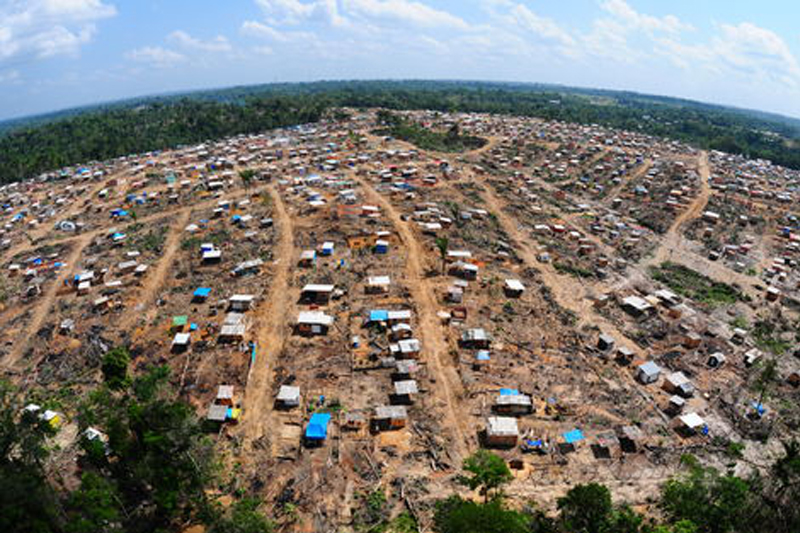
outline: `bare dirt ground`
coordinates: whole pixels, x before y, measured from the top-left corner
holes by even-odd
[[[275,207],[275,216],[280,236],[276,250],[274,275],[267,299],[259,304],[258,313],[257,356],[249,372],[244,398],[244,416],[239,429],[244,437],[246,454],[252,449],[253,442],[261,438],[267,430],[275,427],[271,424],[272,404],[271,391],[274,372],[274,363],[284,347],[289,328],[287,321],[293,303],[289,296],[289,270],[295,257],[292,220],[280,195],[274,187],[270,187],[268,191]],[[276,453],[275,441],[273,437],[272,455]]]
[[[19,369],[20,360],[27,350],[32,340],[50,314],[59,292],[68,278],[75,273],[74,268],[82,253],[91,240],[91,236],[87,234],[80,237],[72,244],[72,249],[65,261],[66,265],[47,289],[44,295],[37,303],[31,319],[23,335],[15,342],[12,350],[2,363],[7,370]]]
[[[460,457],[466,457],[468,449],[467,431],[456,411],[456,398],[461,389],[455,369],[447,363],[448,347],[444,341],[445,335],[437,314],[438,307],[435,299],[433,287],[424,275],[422,264],[423,251],[416,236],[391,203],[375,191],[370,184],[359,178],[356,178],[365,190],[369,199],[379,204],[385,211],[390,220],[399,233],[408,250],[407,275],[414,299],[419,306],[420,322],[420,335],[425,351],[432,355],[431,359],[435,374],[439,377],[436,381],[441,387],[434,387],[434,392],[440,394],[441,399],[447,406],[448,424],[456,433],[455,447]]]
[[[170,229],[165,242],[163,251],[156,267],[145,279],[140,289],[133,298],[136,303],[132,308],[133,312],[126,314],[121,324],[124,331],[128,331],[134,322],[149,322],[153,315],[153,304],[158,295],[173,264],[173,258],[179,248],[182,235],[192,213],[192,209],[186,208],[177,218]]]
[[[709,183],[709,178],[711,173],[707,151],[702,151],[698,158],[698,165],[701,187],[700,192],[692,202],[673,222],[667,233],[663,237],[653,254],[642,261],[641,266],[645,268],[669,261],[682,264],[707,276],[717,281],[728,283],[735,283],[753,298],[760,292],[754,286],[759,284],[758,278],[740,273],[728,267],[722,261],[711,261],[691,248],[691,243],[683,235],[683,229],[689,222],[701,216],[707,205],[712,193]]]

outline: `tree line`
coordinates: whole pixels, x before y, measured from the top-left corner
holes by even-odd
[[[88,109],[75,115],[65,112],[46,119],[16,120],[0,137],[0,182],[16,181],[65,166],[196,143],[232,135],[256,133],[274,128],[319,121],[329,109],[345,106],[358,108],[379,107],[395,110],[426,109],[441,111],[482,112],[526,116],[586,124],[597,124],[675,139],[697,146],[766,159],[791,168],[800,169],[800,121],[762,113],[744,111],[681,100],[610,91],[584,90],[546,86],[481,82],[365,81],[361,82],[322,82],[306,84],[280,84],[195,92],[177,96],[146,98]]]

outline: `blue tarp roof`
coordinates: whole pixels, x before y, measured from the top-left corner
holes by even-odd
[[[519,391],[516,389],[505,388],[501,388],[500,391],[500,395],[507,396],[519,395]]]
[[[563,436],[566,442],[571,444],[579,441],[584,439],[584,436],[580,429],[575,429],[570,431],[563,434]]]
[[[479,351],[478,351],[476,356],[477,360],[482,361],[486,361],[490,360],[490,352],[486,350],[481,350]]]
[[[370,321],[388,321],[388,311],[384,310],[371,310],[369,317]]]
[[[208,297],[211,291],[211,288],[206,288],[202,287],[197,289],[194,292],[194,296],[197,297]]]
[[[332,415],[326,413],[313,413],[306,428],[305,437],[308,439],[321,440],[327,438],[327,427]]]

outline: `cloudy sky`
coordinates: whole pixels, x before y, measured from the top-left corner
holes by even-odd
[[[792,0],[507,0],[0,0],[0,119],[133,96],[188,89],[281,81],[396,78],[530,81],[639,91],[767,110],[800,117],[800,4]]]

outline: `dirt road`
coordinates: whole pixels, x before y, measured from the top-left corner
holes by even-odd
[[[674,250],[685,249],[682,233],[683,226],[688,222],[698,217],[704,210],[710,197],[711,191],[708,181],[710,172],[707,152],[703,151],[699,158],[699,170],[701,185],[700,193],[684,211],[675,219],[667,232],[661,240],[659,246],[652,255],[644,262],[644,266],[659,264],[668,259],[670,255],[674,255]]]
[[[182,236],[191,216],[191,209],[186,209],[178,216],[168,234],[160,257],[156,266],[145,279],[142,286],[132,299],[136,304],[132,311],[126,314],[121,324],[122,331],[127,331],[137,321],[147,323],[152,319],[155,312],[153,304],[163,286],[170,268],[174,266],[173,259],[180,246]]]
[[[32,339],[42,326],[44,322],[51,314],[52,308],[58,296],[58,291],[64,286],[64,282],[73,274],[76,265],[83,251],[91,241],[91,236],[87,234],[78,239],[73,243],[71,251],[64,261],[66,264],[59,273],[55,280],[49,285],[42,298],[36,304],[30,321],[21,337],[16,340],[11,351],[2,363],[3,368],[10,370],[18,369],[20,361],[30,345]]]
[[[690,241],[683,237],[683,230],[686,224],[699,217],[705,209],[711,196],[711,189],[709,184],[710,170],[707,151],[700,154],[698,167],[701,183],[701,189],[698,195],[692,202],[675,220],[661,240],[653,254],[643,260],[639,265],[645,268],[669,261],[682,264],[715,280],[726,283],[734,283],[741,287],[750,297],[757,297],[760,291],[754,287],[761,282],[757,277],[745,275],[728,267],[721,261],[713,261],[691,249]]]
[[[468,455],[470,444],[466,437],[470,432],[463,422],[465,417],[459,415],[457,407],[458,403],[457,394],[463,390],[456,369],[448,363],[449,349],[446,339],[446,332],[437,316],[438,306],[436,301],[434,287],[424,275],[423,264],[423,249],[407,222],[403,221],[395,207],[367,182],[354,174],[353,179],[360,183],[370,201],[379,205],[397,230],[401,239],[408,251],[406,270],[407,279],[413,298],[417,305],[420,324],[420,336],[424,351],[430,355],[431,368],[436,378],[436,384],[432,391],[446,405],[445,412],[449,420],[446,426],[452,427],[457,434],[454,445],[459,456],[463,458]]]
[[[258,310],[257,354],[255,362],[249,371],[243,404],[244,408],[240,429],[245,441],[245,454],[249,451],[253,443],[264,435],[267,428],[274,429],[272,422],[272,402],[270,397],[276,359],[283,350],[288,333],[287,320],[294,306],[289,291],[289,282],[290,268],[295,257],[293,227],[292,220],[279,193],[273,186],[267,189],[273,200],[274,216],[280,235],[275,254],[275,269],[268,294],[260,304]],[[272,438],[273,456],[277,438]]]
[[[513,217],[504,211],[503,204],[496,195],[490,184],[484,182],[482,196],[489,211],[495,214],[502,228],[517,245],[517,251],[525,264],[539,271],[545,285],[550,288],[556,301],[564,308],[574,313],[578,321],[577,326],[586,325],[599,327],[602,331],[616,337],[620,343],[637,352],[639,348],[611,323],[603,317],[595,312],[590,296],[587,284],[570,276],[559,274],[550,263],[542,263],[537,260],[537,252],[530,246],[531,239],[520,226],[519,222]]]

